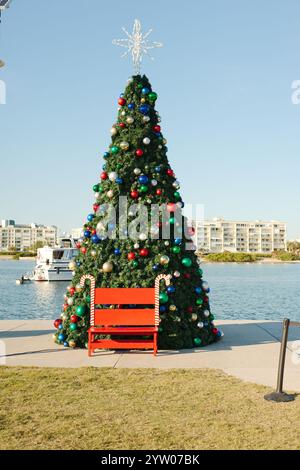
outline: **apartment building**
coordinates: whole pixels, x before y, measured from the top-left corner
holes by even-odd
[[[195,243],[199,251],[207,253],[237,252],[258,253],[272,253],[273,251],[286,250],[287,245],[286,232],[286,224],[278,221],[228,221],[218,218],[211,221],[194,221],[193,225],[195,229]]]
[[[37,242],[42,242],[50,246],[54,246],[57,244],[58,236],[58,229],[54,226],[50,226],[38,225],[33,223],[26,225],[16,224],[14,220],[2,220],[0,228],[0,251],[7,251],[12,248],[18,251],[25,251]]]

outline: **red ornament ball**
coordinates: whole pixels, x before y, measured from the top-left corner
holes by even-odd
[[[129,252],[127,256],[128,260],[134,260],[135,258],[135,253],[133,252]]]
[[[95,235],[96,234],[96,230],[94,228],[91,233],[93,234],[91,235]]]
[[[160,196],[161,194],[162,196],[162,189],[157,189],[156,191],[156,195]]]
[[[136,199],[140,196],[139,195],[138,191],[134,190],[132,191],[131,191],[130,195],[132,199]]]
[[[184,273],[184,278],[186,279],[190,279],[191,275],[188,273]]]
[[[145,257],[147,257],[149,254],[149,250],[146,248],[144,248],[140,250],[140,256]]]
[[[177,207],[175,203],[169,203],[168,202],[167,207],[168,212],[176,212]]]
[[[188,307],[187,308],[187,312],[189,313],[193,313],[193,308],[194,307],[190,306]]]
[[[157,133],[161,131],[161,126],[157,125],[153,127],[154,132],[158,132]]]
[[[126,127],[125,123],[121,122],[118,124],[121,129],[124,129]]]
[[[144,153],[145,152],[141,149],[137,149],[135,153],[137,157],[142,157]]]
[[[122,98],[119,98],[118,103],[120,106],[125,106],[126,102],[126,99]]]
[[[63,307],[63,311],[66,311],[68,309],[69,305],[68,304],[64,304]]]
[[[78,242],[76,242],[76,246],[79,250],[81,248],[81,244]]]
[[[77,323],[80,319],[80,317],[76,315],[71,315],[70,319],[71,323]]]
[[[213,328],[212,331],[212,333],[216,335],[218,333],[218,329],[217,328]]]
[[[101,173],[100,177],[102,180],[106,180],[108,177],[107,171],[106,173],[105,171]]]
[[[94,212],[98,212],[97,211],[99,207],[99,204],[94,204],[93,207]]]
[[[174,171],[172,169],[168,169],[167,171],[167,175],[170,176],[174,176]]]
[[[75,288],[73,287],[72,286],[69,290],[70,295],[73,296],[75,293]]]
[[[82,247],[81,250],[82,254],[86,254],[87,250],[86,247]]]
[[[58,328],[61,323],[62,325],[62,320],[60,319],[56,319],[54,322],[54,327],[57,329]]]

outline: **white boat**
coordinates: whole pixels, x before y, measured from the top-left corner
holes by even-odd
[[[38,282],[45,281],[71,281],[73,277],[73,272],[69,267],[70,262],[74,260],[78,253],[74,240],[70,238],[61,239],[61,245],[57,247],[50,247],[46,246],[37,250],[37,263],[33,272],[31,279]]]

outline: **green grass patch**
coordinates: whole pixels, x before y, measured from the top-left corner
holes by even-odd
[[[175,370],[90,368],[72,369],[2,368],[0,370],[0,449],[121,449],[168,449],[300,449],[300,399],[288,404],[278,404],[264,401],[263,396],[269,390],[264,387],[246,383],[215,370]]]

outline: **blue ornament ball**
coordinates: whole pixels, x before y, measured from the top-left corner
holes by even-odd
[[[123,183],[123,179],[119,177],[117,178],[116,178],[115,182],[118,184],[122,184]]]
[[[132,110],[133,109],[135,108],[135,104],[133,103],[129,103],[128,105],[128,109]]]
[[[159,270],[159,266],[160,265],[156,264],[155,265],[154,264],[152,268],[153,270],[154,271],[158,271]]]
[[[148,114],[150,109],[150,106],[146,104],[144,104],[140,106],[139,109],[140,113],[144,115]]]
[[[109,152],[105,152],[103,156],[104,160],[105,159],[109,158],[110,155]]]
[[[222,336],[222,332],[219,330],[216,335],[217,337],[221,337]]]
[[[166,311],[166,306],[162,306],[164,305],[160,306],[159,310],[162,314],[163,313]]]
[[[91,236],[91,232],[89,230],[85,230],[84,232],[84,236],[87,238],[90,238]]]
[[[81,266],[81,262],[79,261],[76,262],[77,267],[80,267]]]
[[[90,214],[87,216],[87,220],[90,222],[93,221],[94,217],[95,217],[94,214]]]
[[[142,184],[147,184],[149,180],[149,178],[145,175],[141,175],[138,179],[139,183]]]
[[[114,251],[115,256],[116,255],[120,255],[121,253],[120,249],[118,248],[117,247]]]
[[[177,289],[173,286],[169,286],[167,289],[167,293],[170,294],[174,293],[176,290]]]
[[[92,242],[96,244],[100,242],[100,241],[99,237],[95,234],[94,234],[91,239],[92,239]]]
[[[182,239],[178,238],[176,238],[174,242],[176,246],[177,245],[181,245],[182,241]]]
[[[155,166],[155,170],[157,173],[161,172],[161,168],[162,167],[158,166],[156,168]]]
[[[59,324],[58,329],[61,330],[63,329],[63,325],[61,324]]]
[[[142,89],[142,94],[145,95],[149,94],[150,91],[149,88],[145,87]]]
[[[65,338],[65,335],[61,333],[58,335],[58,340],[61,342],[63,342]]]
[[[195,291],[197,294],[201,294],[202,290],[200,287],[196,287],[195,290]]]
[[[68,342],[65,342],[63,343],[64,347],[69,347],[69,346]]]

